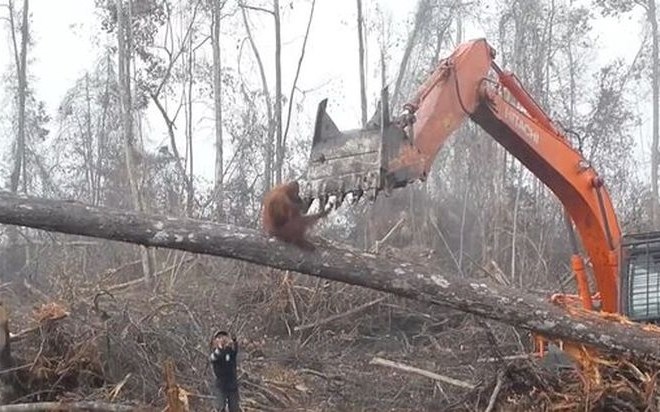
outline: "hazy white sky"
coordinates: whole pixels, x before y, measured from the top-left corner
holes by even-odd
[[[359,96],[355,23],[355,0],[317,0],[317,7],[299,83],[300,89],[319,89],[306,97],[299,127],[311,135],[311,124],[318,102],[325,97],[330,97],[329,111],[341,129],[356,127],[359,121]],[[30,69],[35,78],[35,86],[39,98],[45,100],[52,116],[69,87],[94,64],[96,49],[92,39],[99,34],[93,0],[31,0],[35,46],[30,51],[30,56],[34,61]],[[622,19],[601,19],[594,23],[598,36],[598,57],[595,65],[601,65],[618,56],[631,60],[637,51],[641,29],[639,14]],[[295,69],[309,10],[308,3],[293,0],[294,9],[286,11],[300,16],[292,24],[290,19],[283,35],[284,93],[288,93]],[[209,178],[213,175],[213,128],[208,119],[197,124],[195,137],[196,173]],[[372,0],[391,13],[395,31],[410,29],[405,23],[410,17],[416,2],[396,0]],[[266,28],[256,34],[267,68],[272,67],[272,36],[271,21],[266,17],[253,16],[253,22]],[[165,142],[165,133],[157,116],[152,112],[149,117],[151,145],[158,145]],[[6,26],[0,32],[0,68],[6,68],[12,62]],[[374,96],[378,95],[377,61],[370,64],[370,107],[375,104]],[[233,37],[222,47],[226,59],[236,59],[236,41]],[[465,39],[485,36],[482,27],[466,26]],[[375,39],[367,46],[374,50],[378,47]],[[245,52],[243,62],[251,58],[251,54]],[[643,127],[645,142],[649,127]],[[371,0],[364,0],[365,8]],[[57,132],[54,124],[50,130]]]

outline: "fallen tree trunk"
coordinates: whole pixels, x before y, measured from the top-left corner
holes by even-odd
[[[134,406],[130,406],[99,402],[38,402],[32,403],[5,405],[0,406],[0,412],[31,412],[54,411],[79,411],[112,412],[128,412],[138,410],[151,410],[156,411],[156,409],[137,408]]]
[[[479,280],[464,279],[413,263],[389,260],[367,253],[359,253],[328,246],[309,253],[262,235],[257,231],[231,225],[196,220],[158,216],[91,206],[75,202],[16,197],[10,194],[0,194],[0,223],[31,227],[51,231],[87,236],[237,259],[285,270],[289,270],[313,276],[360,286],[431,304],[452,308],[543,334],[549,337],[579,342],[617,354],[640,360],[660,361],[660,334],[651,332],[636,324],[622,324],[604,319],[596,315],[571,316],[564,310],[550,304],[544,299]]]

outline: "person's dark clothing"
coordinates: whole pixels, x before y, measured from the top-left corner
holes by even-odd
[[[237,377],[237,359],[238,345],[235,337],[233,340],[233,347],[223,348],[215,348],[211,354],[210,358],[215,378],[212,387],[216,397],[218,410],[225,411],[225,407],[228,403],[228,412],[239,412],[239,395]]]

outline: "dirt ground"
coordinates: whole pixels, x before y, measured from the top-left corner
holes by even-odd
[[[173,264],[159,274],[154,287],[135,280],[136,265],[125,265],[93,275],[54,267],[45,275],[6,280],[0,287],[1,298],[11,312],[11,331],[22,336],[11,343],[19,376],[25,387],[14,403],[53,400],[95,400],[161,408],[165,406],[163,364],[170,359],[175,363],[175,377],[192,411],[213,411],[209,388],[211,372],[207,362],[210,337],[216,329],[226,329],[239,336],[239,373],[243,411],[487,411],[494,390],[497,394],[492,410],[566,410],[598,410],[612,390],[606,388],[598,395],[583,391],[575,372],[551,373],[519,355],[530,352],[530,335],[507,326],[486,322],[464,314],[437,307],[433,308],[365,289],[224,259],[169,253],[165,259]],[[654,399],[654,391],[636,394],[620,385],[625,394],[614,396],[620,407],[608,410],[636,410],[639,398]],[[373,363],[374,358],[386,359],[441,375],[440,380]],[[630,378],[655,387],[655,373],[640,369],[641,378],[633,373]]]

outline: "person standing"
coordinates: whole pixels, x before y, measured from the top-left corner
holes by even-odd
[[[212,387],[216,400],[217,408],[222,412],[240,412],[239,404],[240,400],[237,376],[237,362],[238,344],[235,336],[230,337],[226,331],[218,331],[214,336],[212,342],[210,360],[215,378]]]

